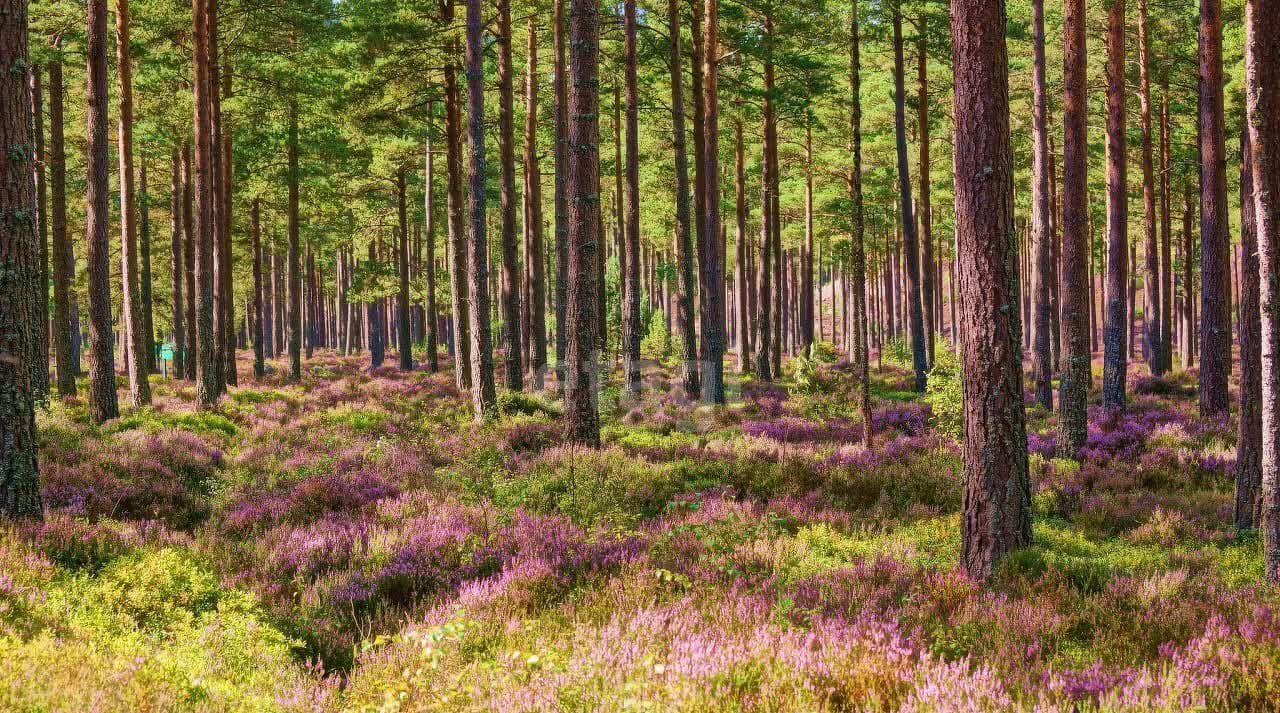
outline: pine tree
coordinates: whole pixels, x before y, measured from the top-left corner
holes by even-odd
[[[119,415],[115,376],[114,341],[112,331],[108,226],[110,221],[109,204],[107,113],[107,75],[106,0],[88,0],[86,5],[88,38],[88,69],[87,73],[88,119],[87,153],[88,173],[86,223],[88,250],[87,257],[90,330],[90,353],[89,414],[94,423],[102,423]]]
[[[25,71],[0,71],[0,103],[7,109],[0,113],[0,144],[7,148],[0,152],[0,248],[0,357],[0,417],[0,517],[42,517],[37,456],[37,435],[29,366],[35,334],[36,312],[41,309],[39,246],[36,226],[38,204],[34,181],[35,150],[31,119],[32,106]],[[0,56],[10,60],[12,68],[26,66],[28,54],[27,0],[0,0]],[[105,74],[105,6],[90,1],[90,57],[101,60],[98,67]],[[105,76],[100,76],[101,99],[105,102]],[[105,142],[101,148],[105,159]]]
[[[999,558],[1031,542],[1030,496],[1021,363],[1021,327],[1018,311],[1006,308],[1019,299],[1017,248],[1014,237],[1013,180],[1009,139],[1009,113],[1004,0],[955,0],[952,4],[955,123],[969,128],[955,135],[955,217],[960,272],[962,335],[964,426],[964,491],[962,520],[962,564],[969,575],[982,580],[990,577]]]
[[[569,92],[567,104],[566,196],[568,207],[568,280],[564,399],[566,436],[572,442],[596,448],[600,443],[598,404],[599,368],[600,360],[598,334],[597,293],[599,289],[598,260],[601,239],[599,181],[599,86],[598,81],[599,33],[598,3],[594,0],[569,0]]]

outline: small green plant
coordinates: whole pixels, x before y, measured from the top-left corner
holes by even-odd
[[[654,361],[663,362],[671,356],[671,349],[672,345],[671,338],[666,326],[666,318],[664,312],[660,310],[656,310],[650,313],[646,333],[641,342],[641,354],[643,358]]]
[[[886,341],[884,345],[884,357],[886,361],[900,366],[909,367],[913,364],[913,354],[911,344],[908,338],[901,336],[895,336]]]
[[[930,371],[925,400],[930,404],[933,417],[939,431],[948,434],[957,440],[961,437],[963,422],[963,393],[961,367],[957,354],[948,342],[938,342],[934,366]]]
[[[505,391],[499,394],[498,401],[499,409],[502,414],[509,417],[518,415],[531,416],[542,415],[554,420],[562,415],[561,409],[549,401],[535,394],[512,391]]]

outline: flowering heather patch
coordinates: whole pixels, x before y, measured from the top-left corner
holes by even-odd
[[[764,382],[751,382],[743,387],[742,395],[749,411],[757,414],[762,418],[775,418],[781,415],[789,396],[785,389],[775,384]]]
[[[216,473],[224,464],[224,454],[195,435],[175,429],[149,434],[129,431],[106,437],[85,449],[79,462],[48,462],[42,470],[42,494],[46,506],[51,510],[82,518],[142,519],[161,520],[176,529],[191,529],[209,515],[208,492]]]
[[[892,429],[908,436],[916,436],[924,432],[931,414],[930,408],[927,404],[912,402],[906,403],[895,403],[885,408],[873,411],[872,416],[873,430],[877,433],[884,433]]]
[[[369,503],[398,494],[398,487],[386,479],[382,474],[362,469],[346,469],[309,477],[266,491],[250,488],[234,499],[218,518],[220,528],[230,534],[246,534],[281,523],[302,524],[318,519],[327,513],[359,510]]]
[[[784,443],[851,443],[861,441],[861,430],[858,424],[846,421],[815,422],[811,420],[794,417],[781,416],[767,421],[744,421],[741,426],[744,435],[767,438]]]
[[[1027,434],[1028,442],[1028,451],[1032,454],[1037,454],[1047,458],[1053,457],[1056,452],[1057,446],[1057,432],[1039,433],[1030,430]]]
[[[160,385],[156,406],[97,429],[74,401],[41,416],[47,519],[0,530],[0,651],[38,666],[46,679],[85,682],[111,710],[134,710],[217,681],[205,701],[246,700],[254,710],[431,710],[778,710],[1009,711],[1269,710],[1280,681],[1275,617],[1280,595],[1261,587],[1258,539],[1231,531],[1234,421],[1200,421],[1190,400],[1171,388],[1136,396],[1123,414],[1091,408],[1086,458],[1080,463],[1056,459],[1055,418],[1036,408],[1029,431],[1035,516],[1033,545],[1007,558],[988,584],[973,582],[958,569],[961,449],[920,399],[886,390],[886,382],[911,377],[897,366],[876,377],[873,445],[865,446],[846,378],[830,378],[792,398],[786,385],[745,384],[743,404],[709,410],[683,397],[679,382],[651,369],[645,397],[604,416],[602,449],[566,445],[557,406],[546,397],[508,397],[503,415],[477,425],[450,375],[367,370],[362,359],[320,355],[295,386],[272,375],[234,391],[215,411],[196,412],[187,386]],[[0,672],[0,708],[83,710],[83,698],[46,698],[30,666]]]

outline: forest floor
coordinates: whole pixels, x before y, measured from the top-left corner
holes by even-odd
[[[1207,710],[1275,710],[1280,685],[1280,596],[1261,585],[1261,546],[1230,529],[1235,424],[1198,419],[1193,374],[1132,379],[1129,411],[1109,416],[1092,406],[1087,457],[1081,464],[1051,459],[1053,418],[1028,406],[1035,544],[1004,561],[993,581],[979,586],[959,570],[960,453],[954,439],[958,392],[944,353],[931,395],[908,393],[908,372],[891,361],[873,375],[875,444],[861,445],[846,364],[821,361],[768,388],[746,383],[723,410],[696,407],[664,368],[648,370],[642,402],[607,409],[599,452],[562,445],[556,405],[540,397],[506,394],[501,418],[477,426],[450,373],[368,371],[364,358],[317,355],[295,386],[276,373],[255,382],[242,362],[239,386],[213,412],[196,411],[191,383],[155,379],[155,405],[99,427],[90,425],[82,401],[57,402],[38,418],[46,521],[0,529],[0,711],[410,710],[414,711]]]

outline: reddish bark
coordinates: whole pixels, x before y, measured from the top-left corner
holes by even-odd
[[[37,436],[30,376],[30,361],[39,321],[35,315],[45,307],[37,301],[41,298],[38,236],[35,223],[39,217],[35,181],[35,154],[31,118],[31,100],[25,71],[12,71],[26,65],[28,50],[27,0],[0,0],[0,55],[12,65],[0,74],[0,104],[7,109],[0,113],[0,144],[7,148],[0,153],[0,517],[42,517],[37,458]],[[90,0],[90,56],[100,60],[101,109],[105,109],[105,7]],[[101,163],[105,180],[105,112],[101,116]],[[101,232],[102,243],[106,241],[105,220]],[[105,207],[105,191],[101,192],[101,204]]]
[[[955,124],[971,128],[955,135],[955,219],[960,269],[964,409],[964,493],[962,507],[962,564],[970,575],[981,580],[991,576],[998,558],[1031,542],[1030,493],[1023,400],[1019,315],[1007,307],[1019,297],[1014,235],[1013,180],[1009,139],[1009,115],[1004,3],[999,0],[954,0],[952,7]]]
[[[568,256],[567,349],[566,357],[565,410],[566,436],[570,441],[592,447],[600,445],[599,417],[597,405],[600,356],[598,338],[597,292],[600,288],[598,273],[598,257],[600,249],[599,142],[599,94],[597,76],[599,52],[598,4],[593,0],[570,0],[569,45],[569,72],[572,78],[567,106],[567,147]]]
[[[107,72],[106,0],[89,0],[87,4],[87,159],[88,177],[86,203],[87,263],[90,330],[90,373],[88,405],[91,419],[97,424],[119,416],[114,365],[114,339],[112,331],[108,227],[110,222],[109,199],[107,105],[108,101]],[[19,113],[24,124],[27,115]]]
[[[1200,4],[1199,70],[1200,210],[1201,226],[1201,276],[1200,365],[1199,378],[1200,412],[1202,416],[1216,416],[1229,412],[1229,376],[1231,356],[1230,275],[1230,240],[1227,193],[1223,89],[1221,0],[1203,0]]]

